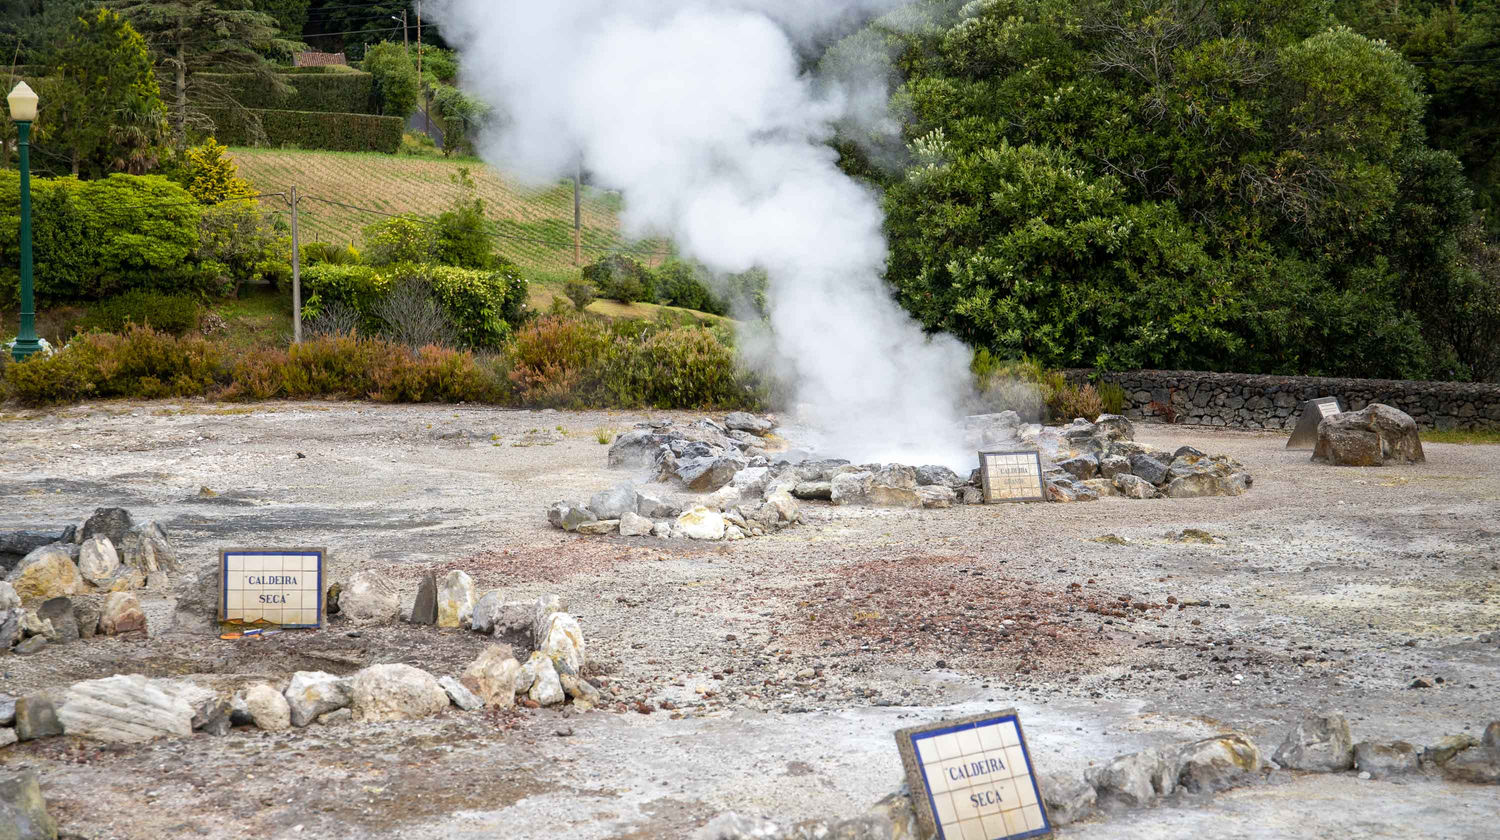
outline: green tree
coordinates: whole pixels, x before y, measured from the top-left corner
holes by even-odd
[[[268,55],[289,55],[298,45],[281,37],[275,18],[252,8],[249,0],[111,0],[106,4],[120,13],[147,39],[160,72],[168,79],[169,107],[174,141],[178,149],[186,148],[189,127],[212,131],[213,125],[201,110],[209,107],[240,109],[227,87],[200,75],[209,69],[219,73],[253,73],[278,92],[287,90],[287,84],[274,74]]]
[[[437,263],[475,269],[488,269],[495,263],[494,242],[484,211],[485,205],[467,168],[462,168],[452,177],[458,192],[451,207],[438,216],[434,259]]]
[[[310,0],[255,0],[254,5],[255,10],[268,14],[275,19],[282,34],[300,39],[308,21]]]
[[[404,119],[416,109],[419,92],[418,80],[415,66],[405,48],[400,44],[384,42],[370,47],[365,54],[363,69],[372,74],[377,109],[380,114],[388,116],[398,116]]]
[[[59,58],[51,71],[57,82],[50,91],[47,115],[50,143],[68,149],[73,174],[94,177],[116,170],[140,175],[157,164],[167,133],[166,112],[144,39],[127,22],[112,11],[101,9],[76,18],[57,54]]]

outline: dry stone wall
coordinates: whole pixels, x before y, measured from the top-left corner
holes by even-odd
[[[1304,401],[1321,397],[1337,396],[1345,410],[1359,410],[1372,403],[1382,403],[1406,411],[1422,428],[1500,429],[1500,384],[1276,376],[1180,371],[1144,371],[1101,373],[1098,381],[1119,383],[1125,391],[1123,414],[1133,419],[1148,418],[1187,424],[1254,429],[1290,429],[1295,425]],[[1079,383],[1090,380],[1093,370],[1069,370],[1068,380]]]

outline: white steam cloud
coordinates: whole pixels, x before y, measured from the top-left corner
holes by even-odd
[[[465,88],[496,108],[497,119],[480,144],[484,157],[499,168],[543,178],[571,173],[580,159],[596,180],[623,193],[627,234],[669,236],[684,253],[718,272],[735,273],[759,266],[768,272],[772,348],[756,356],[775,361],[779,378],[794,385],[798,420],[825,435],[818,449],[851,460],[971,465],[974,455],[962,447],[961,403],[968,389],[967,350],[951,336],[928,337],[892,299],[882,279],[886,250],[878,197],[837,169],[835,153],[826,145],[834,123],[873,103],[871,96],[848,97],[836,86],[819,85],[800,69],[796,46],[839,24],[893,5],[892,0],[575,0],[566,3],[439,0],[436,15],[446,39],[461,49]]]

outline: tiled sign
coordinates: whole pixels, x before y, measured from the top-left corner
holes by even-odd
[[[1286,449],[1314,449],[1318,439],[1318,427],[1322,420],[1340,414],[1342,410],[1337,397],[1327,397],[1304,402],[1299,419],[1287,443]]]
[[[1045,495],[1042,483],[1042,469],[1039,451],[981,451],[979,455],[981,466],[984,502],[1045,501]]]
[[[222,621],[244,624],[264,623],[284,627],[319,627],[323,619],[323,588],[324,549],[273,549],[232,549],[221,551],[221,577],[222,585],[220,615]]]
[[[928,834],[940,840],[1016,840],[1050,835],[1052,829],[1034,776],[1021,727],[1014,709],[898,731],[897,738],[917,814]]]

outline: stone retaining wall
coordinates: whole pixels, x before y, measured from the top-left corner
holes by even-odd
[[[1100,381],[1117,383],[1125,389],[1124,415],[1134,418],[1172,419],[1178,423],[1240,428],[1290,429],[1296,424],[1304,400],[1336,396],[1346,410],[1358,410],[1376,401],[1408,412],[1423,428],[1500,429],[1500,385],[1494,384],[1277,376],[1181,371],[1144,370],[1101,374]],[[1066,372],[1071,382],[1086,382],[1095,371],[1074,369]]]

